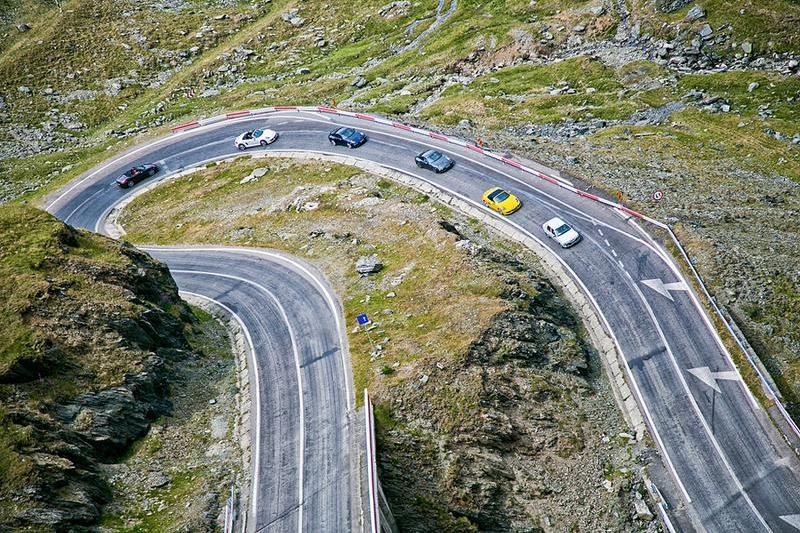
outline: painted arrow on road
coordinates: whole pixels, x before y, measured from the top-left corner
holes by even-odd
[[[642,280],[641,282],[657,292],[673,301],[675,301],[669,291],[688,291],[688,286],[682,281],[669,283],[665,283],[660,279],[649,279],[647,280]]]
[[[781,520],[791,525],[800,530],[800,514],[796,514],[792,515],[780,515]]]
[[[716,380],[739,380],[739,374],[735,371],[727,371],[713,372],[707,367],[699,367],[691,369],[687,369],[687,371],[718,392],[721,392]]]

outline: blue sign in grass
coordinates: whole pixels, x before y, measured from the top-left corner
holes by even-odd
[[[370,323],[370,321],[366,314],[361,314],[357,316],[357,321],[360,326],[364,326]]]

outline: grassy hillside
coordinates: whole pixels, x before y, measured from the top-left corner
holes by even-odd
[[[177,295],[177,289],[165,267],[130,246],[70,228],[47,214],[26,205],[0,206],[0,382],[0,530],[65,529],[90,525],[98,520],[102,506],[111,501],[112,493],[102,464],[117,461],[134,441],[146,432],[152,420],[169,411],[168,387],[176,364],[194,360],[197,355],[186,333],[194,334],[196,319]]]

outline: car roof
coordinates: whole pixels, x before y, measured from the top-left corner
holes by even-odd
[[[440,153],[441,155],[445,155],[443,154],[437,150],[433,149],[430,149],[422,153],[422,156],[426,157],[435,153]]]
[[[566,222],[560,218],[559,217],[555,217],[547,221],[547,224],[555,226],[560,226],[566,224]]]

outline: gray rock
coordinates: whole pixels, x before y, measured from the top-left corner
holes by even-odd
[[[575,33],[581,33],[585,32],[586,28],[587,28],[585,24],[581,23],[574,27],[572,31]]]
[[[32,92],[30,88],[26,86],[19,86],[18,89],[19,92],[23,94],[29,95]]]
[[[663,12],[673,12],[678,10],[689,4],[692,0],[656,0],[655,3],[657,9]]]
[[[171,479],[162,472],[154,472],[149,475],[147,479],[147,483],[149,488],[154,489],[162,487],[170,483]]]
[[[759,83],[757,82],[753,82],[749,84],[747,90],[748,93],[752,93],[753,91],[759,87]]]
[[[16,24],[16,28],[20,33],[24,33],[30,30],[31,28],[28,24],[24,23]]]
[[[1,96],[0,99],[0,110],[4,110],[6,108],[6,104],[4,99]]]
[[[360,76],[356,78],[355,78],[351,84],[351,86],[358,88],[362,88],[367,85],[367,81],[364,77]]]
[[[463,119],[458,122],[459,127],[464,128],[470,128],[474,125],[470,119]]]
[[[297,68],[296,74],[299,75],[303,75],[310,74],[311,72],[310,68],[302,67],[298,69]]]
[[[221,93],[219,89],[208,88],[203,91],[199,96],[202,98],[212,97],[217,96]]]
[[[797,68],[800,63],[798,60],[792,59],[787,63],[787,67],[790,69],[794,69]]]
[[[653,520],[654,516],[644,500],[634,498],[634,509],[636,513],[637,518],[641,520],[649,521]]]
[[[592,15],[597,16],[595,17],[600,16],[606,13],[606,10],[604,6],[593,6],[589,11]]]
[[[706,12],[704,8],[698,5],[695,5],[688,11],[686,16],[686,20],[691,21],[695,21],[705,17],[706,16]]]
[[[376,273],[383,269],[383,265],[374,254],[370,256],[361,256],[358,260],[356,264],[356,270],[359,274],[366,275],[372,273]]]
[[[710,25],[706,23],[700,29],[698,33],[703,39],[707,39],[713,34],[713,30]]]
[[[746,41],[742,43],[741,42],[741,47],[742,51],[746,54],[751,54],[753,51],[753,46],[751,42]]]

